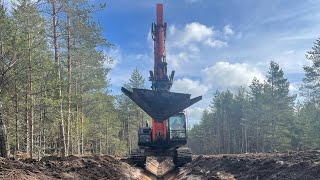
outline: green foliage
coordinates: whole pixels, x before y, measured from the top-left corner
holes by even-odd
[[[128,153],[130,153],[132,149],[136,148],[137,146],[138,140],[138,136],[137,131],[138,133],[138,128],[144,126],[146,122],[150,122],[150,118],[144,111],[131,101],[128,97],[123,94],[117,97],[117,109],[119,120],[121,121],[122,127],[120,134],[121,139],[126,141],[127,149]],[[136,67],[133,71],[129,80],[129,83],[124,83],[124,87],[130,90],[132,90],[132,88],[144,88],[144,86],[145,80],[141,74],[141,73]]]
[[[277,63],[271,62],[267,76],[267,81],[261,82],[255,77],[249,87],[250,91],[242,87],[238,89],[237,94],[228,90],[215,93],[213,100],[210,106],[210,112],[204,111],[200,124],[193,127],[189,135],[190,139],[189,144],[195,153],[203,154],[222,153],[267,152],[265,151],[285,150],[293,148],[294,142],[298,132],[292,131],[294,124],[294,104],[295,96],[289,96],[289,82],[284,77],[284,73]],[[201,144],[203,148],[198,148]]]
[[[312,65],[308,66],[306,64],[303,68],[305,72],[305,76],[303,80],[304,84],[302,89],[305,90],[304,95],[309,99],[318,103],[320,102],[320,53],[320,38],[318,38],[314,44],[311,51],[310,50],[306,56],[306,57],[310,62],[311,60]]]
[[[69,131],[70,146],[68,150],[71,154],[85,153],[86,152],[116,154],[120,155],[125,153],[126,149],[125,144],[119,137],[122,126],[115,108],[115,97],[108,94],[109,90],[108,69],[103,66],[106,59],[103,49],[107,48],[111,45],[102,35],[102,29],[99,23],[94,21],[93,13],[102,9],[104,6],[99,7],[90,5],[89,1],[57,1],[58,30],[59,54],[61,79],[57,81],[57,70],[54,60],[54,54],[52,44],[52,16],[48,14],[41,14],[39,10],[48,9],[52,13],[52,5],[50,1],[41,7],[29,0],[18,0],[9,16],[0,5],[0,36],[1,54],[0,69],[5,76],[1,76],[0,85],[0,95],[4,103],[4,117],[8,130],[9,145],[12,152],[19,151],[27,151],[30,145],[36,153],[39,157],[48,154],[57,154],[61,151],[60,146],[60,106],[62,102],[62,118],[68,117],[68,83],[67,62],[69,54],[72,61],[71,83],[71,105],[70,124],[65,124],[65,128]],[[68,27],[70,31],[70,53],[67,48],[67,38],[66,34]],[[62,99],[56,99],[56,90],[61,86],[62,93]],[[32,144],[27,140],[31,131],[34,135]],[[70,16],[70,26],[68,25],[66,15]]]
[[[18,0],[14,6],[12,13],[8,13],[0,4],[0,97],[3,104],[3,122],[7,127],[8,146],[12,154],[18,151],[29,151],[30,145],[39,157],[49,154],[57,155],[61,150],[60,120],[67,119],[65,127],[70,144],[68,148],[69,154],[96,153],[103,153],[117,155],[124,155],[137,146],[137,131],[147,120],[150,124],[150,117],[129,99],[125,95],[113,96],[108,93],[110,88],[108,77],[110,70],[104,66],[106,59],[103,49],[108,48],[112,45],[102,35],[103,30],[101,26],[94,18],[94,13],[105,8],[106,4],[93,5],[88,0],[80,0],[56,1],[58,21],[57,25],[59,49],[59,67],[54,63],[52,12],[52,1],[44,2],[44,6],[40,7],[32,0]],[[319,108],[320,96],[320,39],[317,39],[307,57],[312,65],[304,66],[305,76],[302,90],[306,98],[303,103],[294,104],[296,96],[289,95],[289,83],[282,70],[277,63],[272,61],[266,76],[266,81],[261,81],[255,78],[249,87],[239,87],[236,92],[228,90],[216,92],[208,109],[203,112],[200,123],[190,129],[188,142],[194,153],[201,154],[236,153],[278,151],[316,148],[320,148],[320,112]],[[139,70],[135,67],[130,78],[124,86],[130,90],[134,88],[145,88],[145,80]],[[62,98],[57,98],[57,90],[61,89]],[[57,78],[57,70],[61,71],[61,78]],[[43,11],[51,12],[43,15]]]

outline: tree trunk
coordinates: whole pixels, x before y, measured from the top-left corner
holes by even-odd
[[[80,154],[81,153],[80,144],[80,139],[79,124],[79,106],[77,101],[76,108],[76,136],[77,150],[77,154]]]
[[[38,143],[37,150],[37,160],[40,161],[41,157],[41,131],[39,131],[37,139],[37,145]]]
[[[30,147],[29,130],[29,105],[28,94],[26,90],[25,99],[25,112],[26,128],[26,153],[29,154]]]
[[[70,37],[71,37],[70,30],[70,13],[68,10],[67,21],[67,41],[68,61],[68,103],[68,109],[67,126],[67,150],[69,153],[70,149],[70,132],[71,128],[70,124],[71,114],[71,54]]]
[[[103,154],[102,153],[102,147],[101,138],[99,136],[99,155]]]
[[[81,144],[80,149],[80,153],[83,154],[84,154],[84,139],[83,126],[84,118],[82,114],[81,113],[81,118],[80,131],[80,139],[81,137],[80,142],[80,146]],[[81,112],[82,112],[82,106],[81,108]]]
[[[130,118],[130,114],[129,113],[128,120],[128,124],[127,122],[128,130],[128,141],[129,145],[128,143],[129,147],[129,150],[128,148],[129,152],[129,156],[131,154],[132,150],[132,140],[131,131],[130,124],[131,126],[130,121],[129,123],[131,116]]]
[[[30,114],[29,123],[30,123],[29,126],[29,138],[28,136],[30,143],[30,148],[29,155],[32,160],[33,156],[33,136],[34,130],[33,126],[34,114],[33,102],[32,87],[32,63],[31,46],[31,36],[29,31],[28,34],[28,54],[29,68],[28,66],[29,74],[29,84],[28,95],[30,99],[30,111],[29,116]]]
[[[8,154],[7,143],[8,145],[7,140],[7,132],[6,127],[3,120],[2,115],[2,104],[0,104],[0,156],[2,157],[6,157],[4,158],[8,157],[9,153]]]
[[[15,144],[16,142],[15,151],[15,155],[19,150],[19,135],[18,131],[19,121],[18,116],[19,110],[18,93],[17,84],[17,80],[15,77]],[[17,78],[17,71],[15,75]]]
[[[81,70],[82,66],[81,59],[79,62],[79,69],[80,73],[79,78],[79,87],[80,103],[80,113],[81,117],[80,122],[80,153],[83,154],[84,152],[84,135],[83,130],[84,126],[83,125],[84,121],[83,112],[83,96],[82,85],[83,75]]]
[[[43,101],[42,106],[43,113],[41,114],[43,115],[42,120],[42,139],[43,141],[41,149],[42,147],[42,154],[45,155],[46,151],[46,140],[45,129],[45,125],[47,117],[47,106],[45,102],[46,101]],[[47,97],[47,87],[45,83],[43,88],[44,90],[44,99],[48,98]],[[45,74],[44,77],[45,79]]]
[[[59,58],[58,36],[57,31],[57,19],[56,4],[56,0],[52,0],[53,19],[53,26],[54,44],[54,53],[57,75],[57,80],[59,84],[59,86],[57,89],[57,100],[61,101],[60,102],[60,137],[61,153],[62,157],[63,157],[67,156],[66,147],[65,134],[64,127],[63,108],[62,96],[61,83],[61,74]]]
[[[248,153],[248,139],[247,130],[247,126],[245,126],[245,152]]]
[[[106,150],[106,154],[109,154],[109,146],[108,148],[109,144],[109,140],[108,142],[109,138],[108,139],[109,126],[109,116],[107,116],[106,121],[106,134],[105,132],[106,138],[106,145],[105,143]]]

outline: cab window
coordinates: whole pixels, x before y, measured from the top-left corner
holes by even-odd
[[[179,114],[174,116],[173,116],[169,118],[170,137],[171,139],[174,138],[185,138],[186,123],[184,114]]]

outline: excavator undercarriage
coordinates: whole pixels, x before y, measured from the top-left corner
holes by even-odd
[[[131,153],[130,158],[131,163],[143,168],[153,174],[160,178],[162,177],[174,169],[178,167],[181,167],[188,163],[192,161],[192,153],[190,148],[184,147],[179,147],[181,148],[173,149],[169,149],[163,152],[150,151],[141,148],[133,150]]]

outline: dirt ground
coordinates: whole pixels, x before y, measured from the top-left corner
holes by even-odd
[[[13,180],[28,179],[33,180],[38,179],[42,180],[53,179],[89,179],[132,179],[139,179],[140,175],[140,170],[135,168],[112,157],[105,155],[103,156],[84,156],[80,157],[74,156],[69,156],[65,158],[49,156],[50,157],[45,157],[38,161],[28,159],[24,160],[18,160],[0,158],[0,179],[15,179]]]
[[[180,176],[183,177],[193,176],[202,177],[199,179],[224,179],[229,180],[233,179],[242,180],[278,180],[282,179],[311,180],[320,179],[320,151],[308,151],[304,152],[291,152],[285,153],[263,154],[252,154],[230,155],[197,156],[192,163],[183,168],[183,172],[180,172]]]
[[[195,156],[193,162],[168,174],[164,179],[221,179],[228,180],[237,179],[242,180],[247,179],[252,180],[277,179],[295,179],[303,180],[320,179],[320,151],[307,151],[303,152],[276,153],[272,154],[251,154],[227,155]],[[17,160],[0,158],[0,179],[27,179],[34,180],[38,179],[42,180],[53,179],[141,179],[154,179],[156,178],[140,169],[130,165],[116,158],[105,155],[103,156],[70,156],[65,158],[55,157],[45,157],[38,161],[28,159],[24,160]]]

